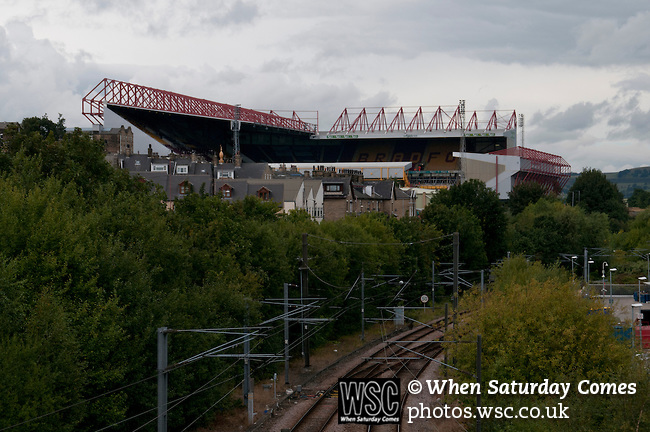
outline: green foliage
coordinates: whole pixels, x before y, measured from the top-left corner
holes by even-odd
[[[486,294],[482,304],[479,296],[465,296],[461,308],[474,311],[465,316],[449,338],[475,341],[478,334],[482,335],[482,374],[484,387],[491,379],[503,383],[541,383],[548,379],[551,383],[571,383],[569,397],[561,401],[557,396],[519,395],[511,396],[483,394],[482,401],[485,406],[557,406],[558,401],[569,407],[570,418],[557,421],[550,419],[525,419],[499,420],[493,419],[484,423],[485,430],[618,430],[623,425],[627,425],[624,430],[635,430],[629,426],[635,423],[647,397],[648,381],[638,377],[647,375],[639,367],[631,350],[613,337],[613,318],[608,315],[588,313],[594,302],[580,295],[576,286],[554,267],[547,269],[538,264],[528,264],[521,256],[505,261],[496,272],[496,289]],[[602,383],[637,383],[637,395],[590,396],[578,394],[577,387],[580,380]],[[476,347],[472,344],[455,344],[451,352],[459,369],[473,373],[475,369]],[[648,415],[641,415],[641,431],[650,425]]]
[[[637,207],[645,209],[650,205],[650,192],[641,189],[635,188],[631,196],[628,200],[628,207]]]
[[[313,313],[314,317],[340,316],[311,339],[317,343],[360,328],[359,278],[362,270],[370,280],[366,281],[366,317],[381,317],[381,306],[398,303],[414,306],[430,280],[432,263],[452,261],[451,232],[460,231],[461,260],[469,268],[484,268],[492,259],[503,256],[507,220],[499,199],[480,182],[470,182],[442,193],[424,211],[421,218],[395,218],[369,213],[317,225],[303,210],[280,216],[278,205],[250,197],[234,203],[195,192],[176,202],[175,210],[167,212],[157,191],[106,164],[101,146],[79,130],[65,135],[62,118],[57,124],[46,119],[28,119],[6,134],[5,151],[0,152],[0,351],[0,429],[72,406],[24,425],[24,430],[96,430],[152,409],[156,402],[155,381],[147,380],[156,374],[156,329],[164,326],[177,329],[231,327],[255,324],[282,313],[277,306],[261,304],[261,299],[282,297],[283,283],[299,284],[303,233],[307,233],[309,294],[327,299],[326,306]],[[606,239],[607,217],[540,199],[516,216],[514,227],[519,249],[553,261],[558,248],[600,246]],[[210,420],[201,414],[241,379],[242,366],[229,360],[205,359],[171,372],[170,400],[188,395],[218,376],[223,385],[211,386],[169,412],[170,428],[179,430],[197,418]],[[515,284],[517,296],[565,296],[566,274],[556,267],[550,269],[512,259],[499,268],[493,296],[518,305],[517,300],[506,296]],[[181,361],[226,341],[225,336],[174,334],[170,336],[170,363]],[[571,344],[582,343],[588,336],[609,350],[603,339],[593,335],[578,314],[556,320],[567,325],[575,319],[566,336]],[[620,244],[643,246],[649,234],[647,214],[632,222],[630,232],[615,238]],[[585,353],[548,353],[549,358],[533,359],[529,351],[521,353],[541,367],[576,365]],[[281,333],[272,333],[253,348],[261,352],[280,352],[284,344]],[[132,422],[121,423],[112,430],[132,430],[142,424],[141,417]],[[559,342],[550,340],[550,330],[538,344],[555,343],[550,349],[560,350]],[[291,341],[298,338],[299,326],[291,326]],[[372,275],[397,274],[392,282]],[[499,360],[505,367],[516,368],[518,363]],[[218,408],[230,406],[233,402],[225,399]],[[299,289],[291,287],[291,296],[299,296]],[[603,362],[599,354],[591,362]],[[542,235],[547,244],[533,237]],[[606,374],[612,367],[603,365]]]
[[[628,219],[626,207],[623,201],[623,196],[614,184],[610,182],[600,170],[594,169],[584,169],[573,184],[568,193],[568,200],[574,198],[576,203],[588,213],[604,213],[609,217],[610,227],[613,231],[617,231],[623,228]]]
[[[535,203],[546,196],[546,189],[539,183],[531,181],[517,184],[508,195],[508,206],[514,216],[520,213],[529,205]]]
[[[608,236],[608,221],[606,215],[601,213],[586,214],[581,208],[565,206],[558,201],[541,200],[534,204],[530,205],[513,219],[510,243],[511,251],[532,256],[544,263],[549,264],[559,260],[559,253],[578,253],[586,247],[598,247],[604,243]]]
[[[486,253],[486,248],[480,222],[476,216],[467,208],[456,205],[449,207],[445,205],[433,202],[425,208],[421,214],[422,220],[441,230],[444,233],[449,235],[455,232],[459,232],[460,250],[460,261],[465,264],[465,267],[471,269],[479,269],[488,267],[488,261]],[[444,262],[453,262],[453,248],[447,248],[441,252],[441,257]]]
[[[478,221],[482,232],[483,252],[487,257],[488,262],[495,262],[503,257],[506,253],[506,233],[507,220],[504,208],[496,192],[486,187],[485,183],[479,180],[472,179],[453,186],[446,190],[442,190],[433,196],[430,205],[443,205],[449,208],[456,206],[462,207],[475,216]]]

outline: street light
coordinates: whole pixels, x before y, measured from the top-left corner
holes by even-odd
[[[642,305],[641,303],[636,303],[631,305],[633,313],[632,327],[634,327],[634,322],[636,317],[635,308],[639,308],[643,306]],[[632,337],[633,341],[633,346],[634,348],[635,339],[634,330],[633,333]],[[639,326],[639,335],[641,338],[641,329]],[[641,346],[642,348],[642,343]]]
[[[604,296],[606,291],[605,286],[605,274],[604,270],[605,266],[608,266],[608,264],[607,262],[603,262],[602,269],[602,276],[603,282],[602,295]]]
[[[578,258],[577,256],[573,256],[571,257],[572,273],[572,280],[574,280],[574,260]]]
[[[640,285],[641,281],[643,281],[647,280],[647,277],[645,276],[640,276],[642,277],[638,277],[638,299],[639,303],[642,303],[641,298],[641,294]]]
[[[609,272],[610,278],[610,297],[609,301],[610,307],[611,307],[613,303],[612,292],[612,272],[617,271],[617,268],[610,268]]]
[[[593,260],[589,259],[587,263],[587,282],[586,280],[587,285],[589,285],[590,279],[590,264],[593,264],[594,262]]]

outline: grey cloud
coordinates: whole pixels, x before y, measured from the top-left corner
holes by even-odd
[[[628,97],[620,95],[615,98],[608,111],[608,125],[613,128],[607,133],[607,138],[613,140],[632,140],[649,141],[650,133],[650,123],[648,120],[650,117],[650,111],[643,110],[640,106],[640,100],[638,92]]]
[[[537,111],[526,125],[530,127],[529,131],[535,135],[536,142],[551,144],[566,140],[576,139],[583,135],[587,130],[596,124],[599,119],[599,115],[606,106],[606,103],[595,104],[582,102],[573,105],[561,112],[553,110],[543,113]]]
[[[650,92],[650,74],[644,73],[640,73],[635,76],[631,78],[624,80],[614,84],[614,87],[620,88],[621,90],[628,91],[641,91]]]
[[[125,20],[130,23],[129,27],[137,33],[163,37],[174,37],[190,33],[205,32],[212,32],[214,25],[220,28],[235,26],[251,22],[259,15],[258,7],[253,1],[239,0],[163,0],[152,2],[141,0],[76,0],[79,6],[93,14],[103,14],[110,13],[118,15],[120,20]]]
[[[55,119],[61,112],[67,120],[77,123],[81,120],[81,99],[94,80],[99,81],[97,68],[78,59],[70,60],[64,55],[49,41],[35,38],[30,27],[23,23],[14,21],[5,27],[0,27],[0,88],[0,98],[3,102],[0,106],[0,119],[7,121],[18,121],[25,117],[47,115]]]
[[[650,12],[639,12],[621,22],[615,18],[605,19],[597,19],[586,22],[579,28],[576,47],[574,53],[586,63],[595,65],[624,63],[625,64],[643,64],[650,61]]]
[[[226,5],[220,13],[215,13],[209,14],[206,18],[202,19],[202,23],[225,25],[236,25],[244,23],[249,23],[259,15],[258,6],[250,2],[246,2],[241,0],[235,0],[232,4]]]
[[[650,15],[645,0],[628,1],[624,5],[586,0],[521,2],[509,1],[484,2],[475,0],[456,2],[422,0],[405,2],[378,2],[369,7],[367,2],[360,2],[355,6],[343,8],[338,16],[333,12],[321,17],[315,27],[300,37],[305,39],[318,50],[320,57],[341,59],[368,54],[391,55],[401,58],[409,58],[425,52],[438,53],[450,53],[455,56],[502,63],[547,64],[551,63],[596,65],[625,64],[638,64],[650,61]]]
[[[537,122],[543,127],[552,128],[561,132],[565,132],[580,131],[592,126],[595,121],[595,116],[600,106],[589,103],[581,102],[571,106],[564,111],[540,118],[536,117]]]

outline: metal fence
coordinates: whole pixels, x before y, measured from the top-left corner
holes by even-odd
[[[637,293],[640,287],[636,284],[611,284],[611,295],[628,295],[632,296],[636,291]],[[586,292],[591,296],[598,295],[610,295],[610,284],[606,282],[604,285],[601,283],[592,283],[585,287]],[[647,288],[643,285],[641,287],[641,292],[647,292]]]

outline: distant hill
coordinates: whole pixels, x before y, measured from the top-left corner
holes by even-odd
[[[648,191],[650,191],[650,167],[642,167],[638,168],[635,168],[614,172],[605,173],[607,179],[618,186],[618,190],[622,192],[625,198],[629,198],[636,188]],[[569,181],[565,187],[563,192],[565,195],[573,184],[579,173],[572,173]]]

